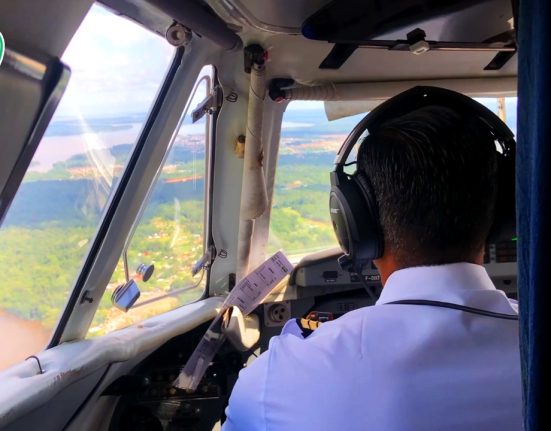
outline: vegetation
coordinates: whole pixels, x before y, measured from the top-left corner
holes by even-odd
[[[55,164],[47,171],[33,170],[28,173],[0,230],[0,309],[24,319],[40,321],[45,328],[53,328],[65,304],[100,222],[110,191],[120,176],[133,147],[129,145],[117,145],[108,150],[114,166],[111,170],[112,179],[98,178],[93,167],[94,153],[80,154]],[[140,301],[160,297],[179,289],[197,284],[195,288],[131,310],[126,314],[111,305],[111,295],[114,288],[125,281],[123,259],[120,260],[103,297],[90,329],[90,335],[99,335],[174,308],[199,297],[205,287],[199,276],[191,277],[191,267],[203,254],[203,221],[204,155],[200,136],[188,136],[178,141],[171,151],[144,213],[133,235],[128,248],[129,271],[132,276],[140,263],[155,264],[154,276],[147,282],[138,281],[141,292]],[[288,254],[297,255],[336,245],[327,210],[328,174],[334,159],[334,148],[328,149],[326,144],[337,140],[334,133],[313,135],[309,133],[285,135],[277,173],[271,224],[270,251],[284,249]],[[60,136],[73,133],[71,124],[52,127],[49,133]],[[93,131],[118,130],[125,125],[113,126],[107,121],[98,121]]]
[[[46,223],[38,227],[24,226],[8,226],[0,230],[0,272],[3,276],[0,280],[0,303],[4,310],[26,319],[42,321],[44,326],[51,328],[56,322],[61,308],[67,300],[69,292],[87,248],[88,240],[92,234],[91,229],[85,226],[65,228],[53,223]]]
[[[42,212],[32,210],[33,206],[26,206],[28,212],[12,212],[0,232],[0,274],[0,302],[2,309],[25,319],[40,320],[45,327],[52,328],[56,321],[82,264],[99,220],[99,211],[87,211],[88,199],[78,201],[75,197],[84,196],[91,186],[82,181],[55,181],[46,188],[41,182],[24,184],[20,190],[20,198],[11,209],[17,210],[22,201],[29,205],[31,197],[43,196],[40,202],[54,201],[56,205],[45,205]],[[129,264],[131,275],[140,263],[154,263],[156,267],[154,277],[147,283],[139,283],[144,297],[149,297],[195,283],[189,269],[202,253],[202,222],[203,200],[180,200],[177,195],[184,195],[182,186],[179,191],[173,184],[162,184],[159,193],[154,193],[152,201],[133,237],[128,252]],[[95,324],[101,324],[109,314],[111,307],[110,296],[115,286],[124,281],[124,270],[120,262],[96,316]],[[190,297],[198,297],[198,292],[190,292],[180,298],[175,298],[176,303],[188,301]],[[169,203],[159,203],[159,198],[166,198]],[[39,222],[40,213],[45,218]]]
[[[110,192],[118,180],[134,145],[117,145],[106,150],[114,165],[110,172],[113,178],[97,178],[92,163],[102,154],[79,154],[53,165],[49,170],[41,171],[39,163],[28,173],[0,230],[0,310],[28,320],[39,321],[47,329],[53,328],[66,302],[98,226]],[[110,300],[113,289],[125,280],[123,264],[120,260],[103,297],[90,330],[90,335],[99,335],[166,311],[197,298],[202,294],[205,282],[191,276],[190,269],[203,253],[203,197],[204,157],[202,136],[180,133],[177,137],[144,214],[133,235],[128,248],[128,260],[131,276],[140,263],[155,264],[154,276],[147,282],[139,282],[141,293],[140,301],[157,298],[187,286],[198,286],[175,296],[171,296],[125,313],[113,307]],[[268,253],[282,248],[289,256],[298,256],[337,245],[331,225],[328,209],[329,173],[332,168],[336,151],[348,131],[358,122],[357,116],[329,123],[320,118],[320,110],[293,111],[294,126],[283,130],[272,207]],[[52,124],[48,130],[48,136],[78,135],[87,132],[104,132],[125,130],[144,118],[127,118],[89,120],[84,131],[80,122],[62,121]]]
[[[272,211],[271,215],[269,251],[283,249],[290,255],[299,255],[334,246],[336,242],[330,220],[328,209],[329,171],[334,155],[323,154],[314,156],[305,164],[286,163],[285,157],[280,160],[280,165],[277,170]]]
[[[18,193],[0,231],[0,303],[3,310],[25,319],[40,321],[47,328],[53,328],[73,286],[100,220],[109,189],[103,190],[93,178],[72,178],[69,169],[89,165],[87,159],[80,155],[58,164],[42,175],[27,176]],[[155,264],[155,274],[148,283],[139,283],[143,300],[199,282],[191,277],[191,267],[203,253],[202,235],[203,227],[203,169],[193,170],[193,166],[204,167],[204,159],[196,160],[195,164],[187,160],[182,151],[176,151],[176,165],[171,165],[162,174],[128,248],[129,271],[132,276],[140,263]],[[148,306],[127,315],[112,306],[110,299],[113,289],[125,280],[123,264],[121,260],[104,295],[93,324],[95,335],[114,329],[114,321],[118,328],[198,298],[205,283],[195,289]]]

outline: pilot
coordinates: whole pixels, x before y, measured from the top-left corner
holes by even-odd
[[[429,431],[522,430],[521,383],[517,304],[494,286],[483,265],[485,242],[493,222],[497,190],[497,152],[493,136],[484,124],[449,106],[428,105],[387,120],[361,141],[357,158],[357,171],[368,179],[376,202],[384,246],[382,254],[373,261],[380,272],[383,290],[375,305],[355,310],[335,320],[323,323],[307,337],[291,321],[280,336],[272,338],[268,350],[241,372],[229,400],[223,430],[264,431],[418,430]]]

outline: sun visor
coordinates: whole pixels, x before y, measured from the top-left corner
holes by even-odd
[[[285,98],[289,100],[324,100],[325,113],[329,121],[368,112],[385,100],[398,94],[412,87],[420,85],[430,85],[445,88],[465,94],[471,97],[507,97],[516,96],[517,77],[507,77],[505,78],[466,79],[457,79],[422,81],[381,82],[377,83],[351,83],[333,84],[317,87],[307,87],[294,90],[287,90]]]
[[[513,15],[510,0],[398,0],[383,2],[376,0],[333,0],[305,20],[301,28],[303,36],[308,39],[324,41],[334,44],[333,48],[319,66],[320,69],[339,69],[358,48],[383,49],[395,51],[408,51],[418,56],[428,51],[462,51],[473,52],[482,50],[496,53],[492,61],[486,65],[485,70],[499,70],[516,54],[516,39],[509,22]]]
[[[385,100],[383,98],[378,100],[349,101],[328,101],[324,102],[324,106],[327,119],[331,121],[355,115],[369,112]]]
[[[513,15],[511,0],[395,0],[391,1],[367,0],[360,2],[356,0],[333,0],[303,21],[301,30],[304,37],[310,39],[339,44],[347,44],[360,46],[367,42],[383,38],[390,38],[402,35],[416,27],[420,26],[426,30],[428,38],[459,42],[480,41],[511,28],[507,22]]]

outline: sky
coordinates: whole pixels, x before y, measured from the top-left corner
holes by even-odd
[[[158,35],[125,18],[116,15],[98,4],[94,4],[73,38],[61,59],[73,70],[68,86],[57,111],[57,118],[71,117],[110,116],[122,114],[147,112],[165,76],[176,50]],[[297,101],[288,106],[288,110],[314,109],[323,109],[323,102]]]
[[[57,117],[100,116],[109,116],[128,113],[143,113],[148,111],[171,63],[175,50],[164,38],[147,30],[134,22],[114,14],[101,6],[94,4],[73,38],[61,59],[72,69],[70,81],[57,111]]]

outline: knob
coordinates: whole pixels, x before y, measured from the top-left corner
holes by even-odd
[[[140,264],[137,269],[136,272],[138,276],[143,280],[141,281],[147,282],[151,277],[155,269],[154,264],[150,264],[148,265],[144,264]]]

